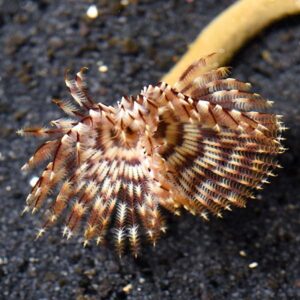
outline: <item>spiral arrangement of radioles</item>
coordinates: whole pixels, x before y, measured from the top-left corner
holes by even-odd
[[[74,79],[64,78],[74,102],[56,100],[52,101],[70,117],[52,121],[49,128],[25,128],[18,132],[23,135],[30,135],[46,139],[22,169],[32,168],[44,162],[46,166],[27,198],[24,211],[36,211],[44,204],[46,199],[51,198],[50,204],[45,211],[45,220],[37,235],[39,237],[62,216],[66,215],[63,233],[68,239],[84,223],[84,244],[94,239],[99,243],[112,234],[120,256],[128,246],[134,255],[138,255],[142,235],[146,236],[154,245],[166,227],[161,207],[178,215],[183,208],[207,220],[209,213],[220,217],[223,210],[229,210],[234,206],[244,207],[248,198],[254,198],[253,191],[260,188],[278,165],[275,156],[283,151],[280,133],[284,129],[279,116],[265,112],[273,103],[250,91],[251,85],[228,77],[228,69],[223,67],[207,72],[201,70],[208,65],[211,55],[200,59],[186,69],[173,87],[163,82],[146,87],[136,97],[124,97],[114,107],[94,102],[88,94],[84,77],[85,69],[81,70]]]

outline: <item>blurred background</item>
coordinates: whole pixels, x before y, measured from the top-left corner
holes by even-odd
[[[223,219],[214,219],[206,223],[186,213],[179,218],[168,215],[169,230],[155,248],[147,247],[136,261],[128,255],[120,261],[111,248],[100,248],[93,244],[84,249],[78,237],[68,241],[61,239],[61,227],[55,227],[39,241],[33,241],[42,217],[27,215],[20,217],[30,186],[30,180],[40,172],[22,174],[20,168],[39,144],[37,140],[17,137],[15,131],[22,127],[35,124],[46,125],[48,121],[63,116],[51,102],[52,98],[69,98],[63,78],[66,69],[78,70],[84,66],[89,67],[88,80],[91,93],[96,101],[114,104],[122,95],[135,94],[145,85],[157,82],[181,56],[203,27],[234,1],[230,0],[161,0],[155,1],[124,0],[120,1],[50,0],[31,1],[0,0],[0,299],[209,299],[300,299],[300,163],[299,159],[300,145],[300,84],[300,16],[288,18],[270,27],[245,46],[231,63],[234,77],[251,82],[255,91],[275,101],[274,110],[284,115],[284,121],[290,129],[285,133],[287,152],[279,158],[284,168],[258,196],[257,200],[250,201],[246,209],[236,209],[231,213],[225,214]]]

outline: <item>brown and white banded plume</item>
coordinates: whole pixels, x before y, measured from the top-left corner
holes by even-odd
[[[128,245],[135,256],[139,253],[141,236],[146,235],[153,244],[166,229],[161,207],[179,215],[181,207],[207,219],[209,212],[220,217],[223,209],[230,210],[232,206],[244,207],[247,198],[254,198],[253,191],[261,188],[278,164],[274,157],[283,151],[280,134],[283,129],[279,116],[264,112],[273,103],[250,91],[251,85],[228,77],[228,68],[219,68],[205,73],[200,70],[209,62],[209,56],[190,65],[173,87],[165,83],[146,87],[135,97],[124,97],[114,106],[95,103],[88,94],[83,69],[71,80],[66,76],[65,80],[75,103],[54,100],[55,104],[67,114],[69,118],[52,121],[49,128],[28,128],[18,131],[23,134],[47,139],[36,151],[23,168],[28,169],[47,161],[45,169],[27,197],[25,210],[34,212],[42,206],[47,198],[53,198],[46,212],[46,219],[38,234],[39,238],[48,227],[54,224],[62,214],[66,214],[63,234],[70,238],[83,221],[85,245],[93,238],[100,244],[112,231],[117,249],[120,255]]]

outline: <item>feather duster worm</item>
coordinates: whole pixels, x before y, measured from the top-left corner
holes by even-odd
[[[35,152],[23,169],[33,168],[45,161],[49,161],[27,198],[25,210],[34,212],[40,208],[54,191],[59,191],[47,209],[45,222],[38,234],[38,238],[68,210],[63,234],[69,239],[84,220],[85,224],[84,234],[85,244],[94,239],[100,244],[110,228],[114,232],[117,251],[121,254],[128,244],[134,256],[139,252],[141,235],[146,235],[154,245],[166,228],[165,221],[161,213],[162,207],[176,214],[183,208],[194,214],[207,219],[209,213],[220,217],[223,210],[230,210],[232,206],[245,207],[246,199],[254,197],[253,190],[260,189],[275,168],[279,166],[274,157],[285,150],[280,143],[280,132],[284,129],[280,121],[280,116],[263,112],[273,104],[259,95],[250,92],[251,85],[228,77],[228,69],[223,67],[201,74],[201,69],[209,63],[210,55],[197,61],[185,70],[176,84],[172,86],[162,82],[154,86],[145,87],[136,97],[123,97],[115,107],[93,102],[87,91],[84,76],[84,68],[79,72],[74,80],[66,77],[65,81],[75,103],[53,100],[70,118],[53,121],[51,128],[28,128],[18,131],[22,135],[29,135],[48,139]]]

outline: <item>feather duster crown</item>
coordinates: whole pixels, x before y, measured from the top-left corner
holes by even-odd
[[[113,231],[117,250],[121,254],[128,243],[135,256],[139,251],[141,235],[146,235],[154,245],[166,228],[164,219],[161,213],[162,207],[176,214],[183,208],[194,214],[207,219],[209,213],[220,217],[223,210],[230,210],[232,206],[244,207],[247,198],[253,198],[253,190],[261,188],[274,168],[279,167],[273,156],[284,151],[279,133],[284,129],[280,121],[280,116],[263,112],[273,104],[259,95],[250,92],[251,85],[228,77],[228,69],[223,67],[207,72],[202,71],[209,60],[209,56],[199,60],[187,68],[173,87],[163,82],[155,86],[145,87],[140,94],[134,97],[124,97],[113,107],[94,102],[88,94],[84,78],[84,68],[79,72],[74,80],[64,79],[75,103],[53,100],[71,118],[52,121],[50,128],[28,128],[18,131],[23,135],[29,135],[48,139],[35,152],[23,169],[33,168],[45,161],[49,161],[27,198],[25,210],[34,212],[40,208],[53,191],[58,191],[47,210],[45,223],[37,234],[39,238],[49,226],[55,223],[65,210],[69,209],[63,232],[69,239],[84,219],[86,223],[84,233],[85,244],[94,239],[100,244],[111,227]]]

